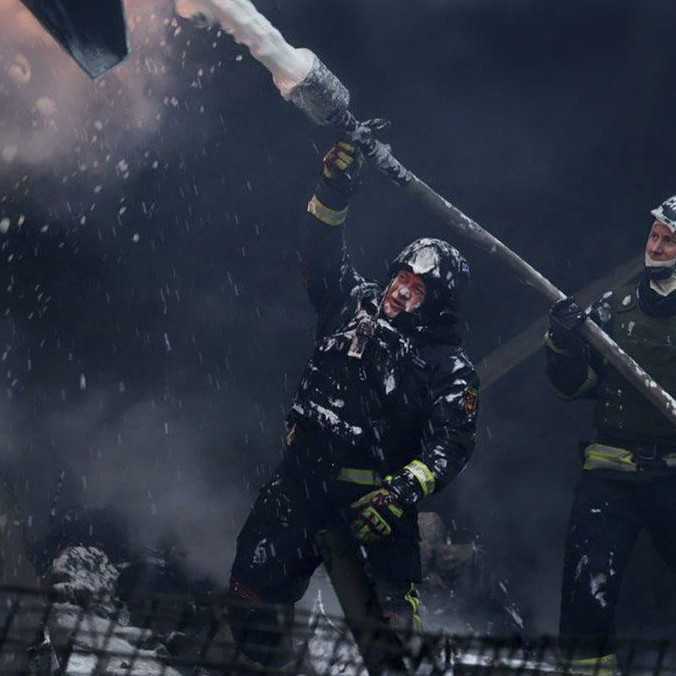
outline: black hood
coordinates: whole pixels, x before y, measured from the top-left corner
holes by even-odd
[[[464,256],[454,247],[442,240],[430,238],[421,238],[408,245],[392,262],[389,268],[390,279],[402,270],[407,270],[421,277],[425,283],[426,291],[425,301],[414,313],[402,313],[392,322],[407,333],[415,333],[429,342],[458,345],[462,342],[460,326],[460,310],[462,298],[470,279],[470,268]]]

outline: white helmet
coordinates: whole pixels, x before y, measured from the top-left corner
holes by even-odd
[[[676,231],[676,194],[666,200],[658,207],[651,211],[651,214],[661,223],[669,227],[672,231]]]
[[[676,259],[672,259],[664,261],[658,261],[651,259],[646,250],[645,255],[645,265],[646,271],[650,279],[656,281],[664,281],[676,276]],[[667,199],[659,206],[650,212],[656,220],[669,228],[673,233],[676,232],[676,195]]]

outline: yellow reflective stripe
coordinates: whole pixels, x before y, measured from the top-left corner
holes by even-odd
[[[634,472],[639,469],[633,459],[631,451],[621,448],[603,445],[604,444],[591,444],[585,450],[585,459],[584,470],[607,469],[612,469],[620,471]]]
[[[337,480],[361,485],[374,486],[378,486],[382,484],[382,480],[375,470],[351,468],[342,468],[337,475]]]
[[[419,632],[423,632],[423,622],[420,613],[420,611],[422,604],[415,586],[412,582],[410,587],[404,598],[406,602],[410,605],[412,613],[412,622],[414,631]]]
[[[569,668],[565,670],[570,674],[587,674],[595,676],[615,676],[618,668],[617,660],[615,654],[610,654],[604,656],[598,657],[575,659],[571,661]]]
[[[335,226],[342,225],[346,220],[349,209],[348,207],[338,211],[325,206],[314,194],[308,204],[307,211],[320,221],[328,225]]]
[[[598,381],[598,377],[595,371],[588,365],[586,379],[578,389],[572,396],[578,396],[583,393],[592,389],[596,385]]]
[[[595,371],[588,365],[586,379],[580,386],[580,387],[571,394],[568,394],[559,389],[558,387],[554,386],[556,393],[560,398],[567,400],[575,399],[593,388],[598,383],[598,377]]]
[[[578,397],[593,388],[598,383],[598,377],[595,371],[589,366],[587,368],[587,373],[585,381],[580,386],[580,387],[571,394],[568,394],[555,387],[556,392],[561,398],[570,400]]]
[[[544,341],[545,345],[555,353],[558,354],[571,356],[572,354],[570,351],[559,347],[552,339],[549,331],[547,331],[544,337]]]
[[[595,371],[588,365],[587,370],[586,379],[574,393],[570,394],[565,393],[557,388],[555,388],[558,394],[565,399],[572,399],[579,396],[594,387],[597,383],[598,377]],[[544,341],[545,345],[553,352],[560,355],[572,357],[573,355],[570,351],[559,347],[552,341],[549,330],[545,334]]]
[[[436,479],[434,474],[421,460],[413,460],[412,462],[406,465],[404,469],[408,470],[413,475],[420,485],[424,496],[430,495],[434,492],[436,484]]]

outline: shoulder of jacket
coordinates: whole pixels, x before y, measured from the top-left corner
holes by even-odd
[[[349,292],[352,297],[360,300],[366,298],[374,298],[382,292],[382,286],[376,282],[367,280],[360,275],[358,275],[357,282]]]
[[[607,301],[611,315],[630,311],[634,309],[638,306],[638,285],[634,280],[617,288],[610,292]]]
[[[604,293],[587,308],[586,311],[590,318],[603,327],[609,325],[612,319],[617,301],[618,294],[622,292],[615,290],[609,290]]]
[[[476,370],[468,355],[462,347],[451,347],[443,345],[434,345],[423,348],[421,356],[433,367],[437,370],[446,374],[458,374],[460,373],[476,375]]]

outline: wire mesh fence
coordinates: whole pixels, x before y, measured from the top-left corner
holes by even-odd
[[[594,646],[575,644],[562,651],[553,637],[538,638],[461,636],[443,632],[421,633],[400,627],[395,630],[388,625],[360,627],[351,632],[344,618],[327,615],[319,604],[311,611],[292,612],[285,606],[257,606],[257,613],[220,595],[195,596],[155,596],[122,603],[110,598],[65,599],[50,591],[3,586],[0,590],[0,675],[62,676],[215,676],[221,674],[283,673],[310,676],[374,676],[388,673],[436,675],[575,674],[610,676],[617,670],[630,674],[665,676],[676,675],[676,648],[671,641],[619,640],[616,646],[617,660],[580,660],[580,653],[601,655],[601,648],[594,653]],[[240,649],[241,642],[248,644],[247,657]],[[259,661],[251,660],[251,646]],[[355,631],[361,632],[358,650]]]

